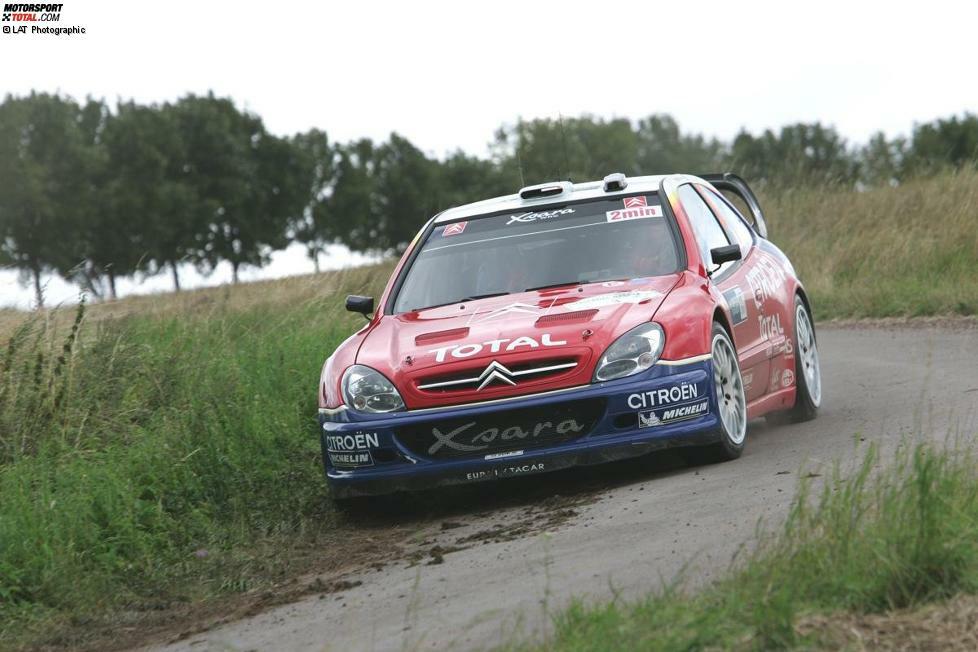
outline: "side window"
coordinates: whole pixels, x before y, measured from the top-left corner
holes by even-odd
[[[710,254],[710,249],[730,245],[729,241],[719,222],[705,202],[690,184],[680,185],[679,192],[680,200],[690,219],[703,260],[709,270],[713,270],[712,260]],[[732,263],[726,263],[718,269],[719,274],[726,270]]]
[[[745,223],[743,219],[724,199],[711,189],[703,187],[699,187],[700,192],[705,193],[717,212],[727,230],[741,247],[742,255],[746,257],[750,248],[755,243],[751,230]]]

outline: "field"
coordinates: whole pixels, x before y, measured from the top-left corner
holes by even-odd
[[[787,252],[812,296],[817,318],[924,316],[946,314],[973,315],[978,313],[978,173],[972,171],[910,181],[897,188],[875,188],[860,192],[831,192],[816,188],[799,188],[761,197],[762,206],[769,218],[770,238]]]
[[[356,270],[36,313],[0,311],[0,647],[84,645],[117,628],[146,621],[176,605],[201,605],[266,586],[302,572],[341,519],[332,509],[322,475],[316,431],[315,387],[322,360],[363,321],[341,310],[346,293],[378,294],[390,270],[390,264]],[[908,455],[886,484],[874,485],[865,476],[840,483],[849,489],[824,496],[811,512],[802,499],[784,535],[767,550],[762,577],[740,588],[742,577],[700,596],[657,596],[644,606],[573,610],[563,617],[555,649],[594,649],[604,639],[645,645],[670,613],[681,623],[700,616],[717,641],[751,640],[762,646],[797,642],[792,623],[801,611],[896,608],[976,588],[974,463],[965,453],[954,460],[924,451]],[[861,193],[798,188],[763,197],[773,240],[788,252],[810,292],[818,319],[976,314],[978,305],[978,173],[959,173]],[[905,533],[892,529],[892,517],[912,518],[922,504],[954,519],[922,520]],[[846,571],[835,584],[814,570],[839,563]],[[676,638],[676,647],[705,643]],[[879,515],[853,525],[864,512]]]

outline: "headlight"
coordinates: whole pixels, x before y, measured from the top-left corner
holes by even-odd
[[[404,409],[403,401],[394,385],[381,373],[369,367],[362,365],[353,365],[347,369],[342,378],[342,387],[344,399],[348,406],[359,411],[371,413],[384,413],[400,411]]]
[[[594,373],[593,382],[612,380],[632,375],[650,368],[658,359],[662,352],[664,344],[664,332],[658,324],[646,323],[630,330],[614,341],[606,350],[599,360]]]

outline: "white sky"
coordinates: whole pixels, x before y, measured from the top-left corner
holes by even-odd
[[[822,120],[854,142],[863,142],[875,131],[908,135],[914,124],[978,108],[978,41],[975,30],[978,5],[968,2],[730,2],[597,1],[389,2],[358,0],[352,2],[142,1],[64,0],[61,26],[84,25],[85,36],[0,36],[0,93],[26,94],[32,89],[146,102],[171,100],[187,92],[214,91],[261,115],[271,130],[282,135],[318,126],[339,141],[365,136],[382,139],[395,129],[431,155],[441,156],[457,147],[481,156],[498,125],[517,119],[588,113],[636,119],[658,111],[673,114],[683,129],[729,139],[742,127],[754,132],[791,122]],[[0,272],[1,304],[25,305],[23,295],[7,272]]]

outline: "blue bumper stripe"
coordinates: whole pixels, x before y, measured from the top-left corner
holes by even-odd
[[[707,444],[718,440],[718,421],[711,362],[706,360],[684,365],[658,365],[636,377],[590,385],[582,388],[502,402],[435,410],[410,411],[386,415],[364,415],[348,410],[320,415],[324,461],[329,482],[338,495],[380,494],[400,490],[469,482],[548,471],[627,458],[670,446]],[[442,458],[409,449],[396,435],[399,428],[463,419],[492,421],[492,415],[518,409],[555,407],[589,399],[602,399],[606,405],[590,432],[571,441],[553,442],[533,449],[530,441],[525,451],[492,452],[491,448]]]

